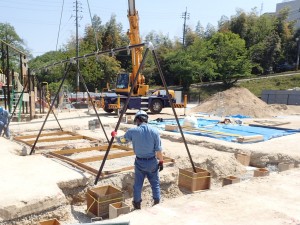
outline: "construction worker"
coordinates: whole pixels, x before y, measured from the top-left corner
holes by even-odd
[[[1,106],[0,109],[0,137],[2,133],[3,128],[5,133],[5,134],[8,139],[10,136],[9,128],[8,125],[9,115],[8,111],[4,110]]]
[[[154,128],[148,125],[148,116],[146,112],[140,109],[136,114],[134,119],[134,123],[138,127],[128,129],[124,136],[117,137],[117,141],[122,144],[125,144],[131,141],[133,146],[134,151],[136,156],[135,161],[135,177],[133,189],[133,202],[134,209],[141,209],[141,204],[142,200],[141,195],[143,185],[145,177],[149,180],[152,190],[154,205],[158,204],[160,201],[160,188],[159,171],[163,171],[163,159],[161,142],[160,137],[158,131]],[[113,131],[111,136],[116,137],[117,133]]]

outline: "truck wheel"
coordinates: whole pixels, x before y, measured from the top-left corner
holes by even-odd
[[[158,99],[156,99],[152,100],[152,101],[149,108],[150,110],[153,114],[159,114],[162,110],[163,109],[163,105],[162,101]]]
[[[111,113],[115,110],[107,108],[105,108],[107,107],[103,108],[105,112],[110,113]]]

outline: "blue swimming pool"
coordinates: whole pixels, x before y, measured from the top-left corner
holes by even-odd
[[[197,120],[198,124],[198,128],[187,129],[183,129],[184,133],[196,135],[201,136],[205,136],[219,139],[232,142],[232,141],[236,141],[237,137],[243,136],[244,137],[250,137],[262,135],[263,136],[261,141],[265,141],[274,138],[297,133],[299,130],[282,129],[270,128],[256,126],[252,126],[236,124],[220,124],[219,120],[215,120],[199,118]],[[176,120],[174,119],[166,119],[160,122],[153,120],[148,123],[160,130],[165,130],[165,124],[173,125],[177,125]],[[183,118],[178,121],[182,126],[183,122]]]

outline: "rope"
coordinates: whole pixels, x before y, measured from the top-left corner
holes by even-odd
[[[97,50],[98,53],[99,49],[97,37],[94,25],[92,18],[90,7],[89,0],[87,0],[87,1],[89,12],[90,17],[92,26],[94,33],[95,39]]]
[[[56,45],[56,52],[57,50],[58,43],[60,32],[61,24],[63,11],[64,5],[64,0],[63,0],[61,12],[60,20],[58,33]]]

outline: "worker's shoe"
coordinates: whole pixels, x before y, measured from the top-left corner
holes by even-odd
[[[154,199],[154,203],[153,206],[159,204],[160,203],[160,199]]]
[[[133,206],[135,210],[137,210],[141,209],[141,201],[139,202],[132,201]]]

